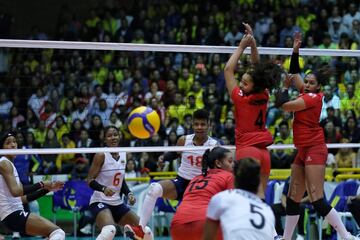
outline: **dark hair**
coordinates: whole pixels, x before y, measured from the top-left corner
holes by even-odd
[[[236,161],[234,166],[235,184],[235,188],[241,189],[254,193],[256,193],[260,182],[260,164],[255,160],[251,158],[244,158],[237,161]]]
[[[251,77],[254,84],[253,92],[261,92],[267,89],[271,90],[278,87],[280,85],[282,77],[283,70],[276,64],[269,62],[268,63],[262,64],[257,64],[249,70],[247,72]]]
[[[193,119],[199,119],[209,121],[209,112],[205,109],[200,109],[196,110],[193,114]]]
[[[333,69],[328,65],[324,65],[317,70],[310,72],[310,74],[314,74],[319,85],[323,86],[328,84],[330,76],[333,74]]]
[[[112,125],[105,127],[104,130],[104,136],[105,136],[107,132],[111,129],[115,129],[118,133],[120,132],[118,128]]]
[[[16,138],[17,132],[15,130],[11,129],[6,131],[0,136],[0,148],[3,149],[3,146],[5,142],[8,137],[12,136]]]
[[[282,121],[279,123],[279,127],[283,126],[287,126],[285,127],[289,128],[289,125],[287,121]]]
[[[216,160],[220,160],[220,161],[225,157],[226,153],[230,152],[231,151],[227,149],[222,147],[214,147],[212,150],[208,149],[207,149],[203,155],[202,162],[202,175],[206,177],[208,168],[213,169],[215,166],[215,162]]]

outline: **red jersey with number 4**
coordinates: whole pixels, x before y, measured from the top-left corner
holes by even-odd
[[[234,103],[235,109],[235,116],[236,124],[235,135],[236,147],[241,147],[254,146],[265,147],[273,143],[273,139],[271,133],[265,128],[266,120],[267,105],[269,98],[269,94],[267,90],[260,93],[245,95],[238,86],[233,89],[231,97]]]
[[[232,173],[222,169],[210,169],[205,177],[201,175],[193,178],[187,187],[183,198],[181,203],[177,209],[172,221],[171,225],[178,224],[182,224],[206,219],[206,215],[208,204],[211,198],[216,194],[222,191],[233,188],[233,175]]]
[[[305,103],[306,109],[299,111],[295,112],[294,118],[293,127],[294,142],[295,146],[302,147],[311,146],[319,144],[324,144],[325,142],[323,130],[320,125],[320,116],[322,107],[322,103],[323,93],[303,93],[298,96],[303,99]]]

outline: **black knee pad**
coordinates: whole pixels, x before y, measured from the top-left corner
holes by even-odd
[[[286,214],[289,215],[299,215],[300,213],[300,203],[293,201],[291,198],[287,197],[286,204]]]
[[[313,206],[316,211],[317,212],[323,217],[325,217],[330,212],[332,208],[324,199],[325,198],[322,198],[318,200],[313,202],[312,203]]]

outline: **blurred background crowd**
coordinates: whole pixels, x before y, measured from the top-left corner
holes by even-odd
[[[214,54],[69,50],[53,49],[12,49],[0,48],[0,132],[9,128],[17,128],[19,148],[50,148],[103,147],[103,126],[114,125],[121,130],[121,146],[174,146],[179,136],[192,133],[191,120],[193,111],[206,106],[211,115],[210,135],[227,144],[234,144],[234,122],[233,105],[226,91],[223,69],[229,56],[225,54]],[[53,35],[34,25],[25,38],[35,40],[54,40],[131,43],[214,45],[237,46],[244,33],[242,22],[248,22],[253,28],[258,46],[292,48],[293,35],[297,30],[302,32],[304,48],[359,50],[360,40],[360,7],[358,1],[336,0],[318,1],[294,0],[180,1],[161,0],[143,1],[100,1],[95,5],[89,6],[87,17],[79,20],[75,10],[66,4],[62,6]],[[360,143],[360,57],[300,57],[303,74],[323,64],[330,64],[335,71],[323,89],[325,95],[320,123],[324,130],[327,143]],[[32,173],[41,174],[70,173],[76,178],[86,175],[88,163],[92,160],[92,154],[59,154],[55,155],[18,156],[19,165]],[[160,132],[147,140],[134,139],[128,132],[126,124],[127,115],[132,109],[144,105],[149,106],[157,111],[162,121]],[[274,107],[272,99],[267,116],[267,125],[274,137],[274,144],[292,144],[292,115]],[[135,176],[158,170],[156,163],[159,154],[133,154],[128,153],[128,175]],[[328,163],[332,167],[360,167],[359,149],[330,149]],[[294,150],[272,150],[272,168],[289,168],[294,156]],[[9,12],[0,15],[1,38],[17,38],[11,34],[12,21],[16,21]],[[287,70],[289,66],[289,56],[261,56],[277,63]],[[239,77],[245,71],[249,60],[245,57],[239,64],[238,73]],[[299,93],[293,90],[290,97],[295,98]],[[175,169],[171,164],[167,170]]]

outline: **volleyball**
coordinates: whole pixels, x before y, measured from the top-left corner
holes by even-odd
[[[137,138],[144,139],[146,139],[154,135],[159,130],[160,126],[160,118],[156,111],[149,107],[142,106],[135,109],[129,114],[127,124],[128,122],[128,127],[131,134]]]

